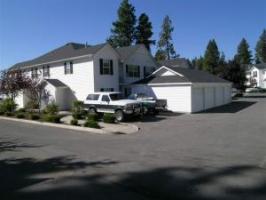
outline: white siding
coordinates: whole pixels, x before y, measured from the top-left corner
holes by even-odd
[[[149,67],[155,67],[155,69],[157,65],[147,49],[144,47],[140,47],[136,52],[125,61],[124,60],[123,71],[123,75],[119,75],[123,77],[123,83],[128,84],[144,78],[144,66]],[[140,66],[140,77],[138,78],[127,77],[126,72],[126,67],[127,63],[129,65],[136,65]]]
[[[191,112],[191,86],[153,86],[151,87],[156,98],[161,99],[166,99],[167,101],[168,110],[170,110],[176,112]]]
[[[192,107],[191,111],[194,112],[198,112],[204,110],[204,88],[198,87],[192,87],[192,95],[191,93],[192,98],[191,107]]]
[[[205,87],[204,92],[205,96],[204,101],[205,99],[204,108],[205,109],[206,109],[210,108],[215,107],[215,88],[213,87]]]
[[[119,80],[118,61],[118,56],[114,50],[108,45],[107,45],[97,53],[94,57],[94,91],[100,91],[101,88],[114,88],[114,91],[119,91]],[[112,59],[113,61],[113,75],[101,75],[100,72],[100,61],[98,61],[102,58],[103,59]]]
[[[218,106],[223,105],[224,103],[224,91],[223,87],[219,86],[221,87],[216,87],[215,90],[215,105]]]

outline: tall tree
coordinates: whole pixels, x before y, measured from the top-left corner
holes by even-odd
[[[237,54],[235,56],[236,61],[241,65],[246,64],[251,64],[252,60],[252,54],[250,50],[249,49],[249,45],[244,37],[239,44],[237,50]]]
[[[113,27],[111,30],[111,36],[107,40],[112,46],[116,48],[117,47],[129,46],[133,43],[135,36],[135,27],[136,21],[135,10],[134,5],[130,4],[128,0],[123,0],[120,5],[119,9],[118,10],[118,17],[117,21],[113,22]]]
[[[144,13],[142,13],[138,19],[138,24],[136,28],[136,43],[139,44],[144,44],[149,51],[150,51],[150,46],[155,44],[155,40],[151,40],[150,38],[151,38],[153,34],[152,29],[152,24],[149,20],[149,17]]]
[[[193,59],[192,58],[191,64],[192,62],[192,67],[195,69],[202,70],[203,68],[204,63],[204,59],[201,55],[198,59],[197,57]]]
[[[256,51],[255,58],[256,56],[256,63],[266,63],[266,29],[264,29],[258,41],[255,49]]]
[[[204,57],[204,61],[203,70],[207,71],[211,73],[216,74],[216,72],[219,62],[220,58],[220,54],[218,48],[218,47],[215,40],[213,39],[214,40],[210,40],[207,46]]]
[[[161,27],[162,29],[160,33],[160,37],[158,43],[158,52],[159,50],[160,54],[164,54],[164,58],[167,60],[171,59],[172,58],[176,57],[176,53],[174,47],[172,39],[172,32],[174,31],[174,27],[172,26],[172,22],[168,15],[166,16],[163,21],[162,27]]]

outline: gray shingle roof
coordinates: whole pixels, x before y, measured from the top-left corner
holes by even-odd
[[[87,46],[83,44],[75,43],[67,43],[67,44],[49,52],[43,55],[31,60],[15,64],[9,69],[24,69],[30,66],[32,66],[40,64],[47,63],[59,60],[70,58],[87,55],[92,55],[96,53],[102,48],[106,45],[106,43],[92,46]]]
[[[116,50],[120,57],[120,59],[124,61],[125,60],[136,51],[139,47],[144,46],[141,44],[137,44],[132,46],[122,47],[116,48]]]
[[[266,63],[262,63],[253,65],[255,67],[259,69],[266,69]]]
[[[159,67],[164,66],[180,67],[183,68],[190,68],[190,66],[188,60],[185,58],[176,58],[174,59],[162,61],[159,61]]]
[[[182,75],[183,75],[183,77],[178,75],[166,76],[160,76],[161,74],[160,70],[148,77],[134,83],[135,84],[143,84],[162,83],[229,83],[229,82],[223,79],[213,75],[207,72],[198,70],[190,69],[175,67],[168,67],[167,65],[167,69],[168,68]]]
[[[60,87],[68,87],[68,86],[64,84],[64,83],[57,79],[45,79],[47,82],[57,88]]]

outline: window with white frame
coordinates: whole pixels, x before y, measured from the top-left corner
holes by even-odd
[[[47,66],[43,66],[43,77],[49,77],[50,75],[50,67],[48,64]]]
[[[127,77],[138,78],[140,77],[140,67],[136,65],[126,65],[126,71]]]
[[[34,78],[38,78],[38,74],[39,76],[38,72],[38,68],[32,68],[31,71],[31,77]]]
[[[73,74],[73,62],[65,62],[64,65],[64,73],[67,74]]]
[[[253,73],[253,77],[257,77],[257,71],[254,71]]]
[[[113,75],[113,60],[107,59],[100,59],[100,74],[103,75]]]

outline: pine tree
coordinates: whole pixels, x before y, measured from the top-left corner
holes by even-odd
[[[264,29],[258,41],[255,49],[256,51],[255,58],[256,56],[256,63],[266,63],[266,29]]]
[[[167,58],[165,51],[164,51],[160,49],[158,49],[155,54],[155,59],[157,62],[161,61],[166,60],[166,56]]]
[[[191,64],[192,62],[192,67],[195,69],[202,70],[203,68],[204,63],[204,59],[201,55],[198,59],[197,57],[193,59],[192,58]]]
[[[144,13],[142,13],[138,19],[138,24],[136,28],[136,44],[144,44],[149,51],[150,51],[150,46],[155,44],[155,41],[150,39],[151,38],[153,34],[152,29],[152,25],[150,21],[149,22],[149,17]]]
[[[163,51],[164,56],[165,54],[165,59],[169,60],[170,59],[176,57],[176,54],[172,40],[172,32],[174,31],[174,27],[172,26],[172,22],[168,15],[166,16],[163,21],[162,27],[162,31],[160,33],[160,37],[158,43],[158,49],[161,55]]]
[[[118,17],[117,21],[113,22],[113,27],[111,30],[112,36],[111,34],[110,38],[106,40],[114,47],[118,47],[129,46],[133,43],[135,36],[135,27],[136,21],[135,10],[134,6],[130,4],[128,0],[123,0],[120,5],[119,9],[118,10]]]
[[[236,53],[235,57],[236,63],[237,61],[240,65],[247,64],[251,64],[252,60],[252,54],[250,50],[249,49],[249,45],[246,40],[247,39],[243,38],[238,46],[237,51],[237,55]]]
[[[214,40],[210,40],[207,46],[204,57],[204,61],[203,70],[207,71],[211,73],[216,74],[217,68],[219,63],[220,55],[218,48],[218,47],[215,40],[213,39]]]

